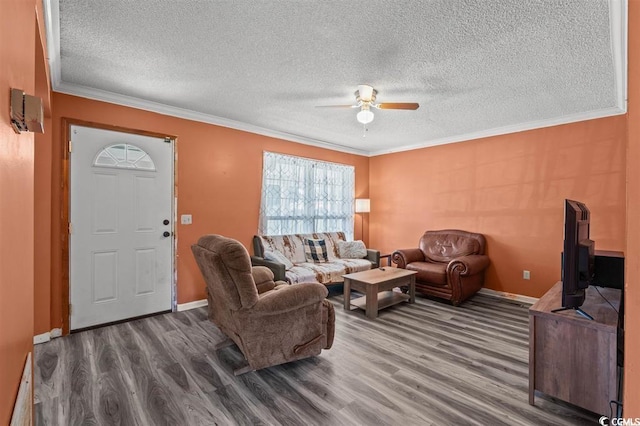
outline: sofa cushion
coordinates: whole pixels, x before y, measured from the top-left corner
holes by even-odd
[[[292,284],[308,282],[318,282],[324,284],[339,283],[343,282],[342,276],[349,273],[353,273],[371,269],[371,262],[366,259],[339,259],[325,263],[313,263],[309,262],[294,265],[291,269],[285,272],[287,280]]]
[[[314,272],[316,282],[327,284],[342,281],[342,275],[344,275],[344,269],[343,265],[334,262],[316,263],[307,262],[296,266],[304,267]]]
[[[344,260],[336,260],[324,263],[313,263],[309,262],[295,265],[292,270],[297,272],[301,269],[305,269],[312,272],[314,276],[313,282],[318,282],[324,284],[338,283],[343,282],[342,276],[346,274],[367,270],[371,268],[371,262],[365,259],[346,259]],[[296,282],[305,282],[298,275]],[[311,282],[307,280],[306,282]]]
[[[313,282],[320,282],[317,278],[316,272],[312,269],[304,266],[299,266],[295,265],[289,270],[285,271],[285,276],[288,282],[292,284]],[[302,265],[307,265],[303,263]]]
[[[480,248],[478,241],[472,238],[453,234],[431,234],[427,233],[421,238],[419,246],[421,251],[424,253],[426,259],[436,262],[443,262],[447,263],[455,258],[478,253]]]
[[[446,272],[447,264],[443,263],[421,262],[412,262],[405,266],[407,270],[415,271],[417,272],[416,281],[427,282],[434,285],[447,286],[447,281]]]
[[[327,250],[325,240],[321,239],[315,239],[305,238],[304,240],[305,258],[307,262],[323,263],[328,261]]]
[[[327,249],[327,256],[329,261],[339,258],[338,248],[337,245],[339,241],[345,241],[346,239],[344,232],[325,232],[324,233],[296,234],[268,236],[267,235],[259,236],[263,249],[266,250],[278,251],[286,256],[293,264],[306,262],[304,246],[304,238],[324,239]]]
[[[319,282],[324,284],[339,283],[343,282],[342,275],[371,269],[372,263],[367,259],[341,259],[339,255],[339,243],[346,240],[344,232],[325,232],[323,233],[297,234],[270,236],[256,236],[260,241],[262,248],[255,253],[261,253],[264,258],[266,251],[278,252],[288,258],[293,265],[290,269],[285,266],[285,277],[291,284],[307,282]],[[328,262],[323,263],[307,262],[305,255],[304,239],[324,240],[326,248]],[[368,254],[365,246],[365,256]]]
[[[293,264],[303,262],[305,262],[303,239],[300,235],[293,234],[291,235],[260,236],[260,239],[264,250],[278,251],[290,260]]]
[[[333,263],[340,264],[344,266],[344,271],[342,275],[352,273],[368,270],[372,268],[372,263],[367,259],[337,259],[331,262]],[[338,281],[342,282],[343,280],[342,278]]]
[[[325,240],[327,251],[328,260],[331,261],[340,258],[339,253],[338,245],[340,241],[345,241],[346,239],[344,232],[325,232],[323,233],[314,233],[307,236],[310,238],[317,239],[321,239]]]
[[[363,241],[357,240],[359,241],[338,241],[338,247],[339,257],[342,259],[361,259],[367,257],[367,250],[365,245]]]
[[[278,251],[268,250],[264,250],[264,259],[284,264],[286,270],[292,269],[293,264],[285,255]]]

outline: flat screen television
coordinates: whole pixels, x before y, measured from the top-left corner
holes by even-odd
[[[586,318],[593,319],[589,314],[580,309],[585,300],[585,291],[593,281],[594,273],[594,243],[590,238],[590,212],[585,204],[577,201],[566,199],[565,204],[564,237],[564,245],[562,255],[562,308],[554,310],[554,312],[571,309]]]

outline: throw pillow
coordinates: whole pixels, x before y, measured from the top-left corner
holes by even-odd
[[[292,262],[283,254],[279,251],[265,250],[264,253],[264,258],[267,260],[276,262],[284,264],[286,270],[290,270],[294,266]]]
[[[326,245],[325,240],[321,239],[314,239],[304,238],[305,257],[307,262],[322,263],[328,261],[328,257]]]
[[[339,257],[343,259],[361,259],[367,257],[367,250],[365,245],[363,241],[360,240],[356,241],[339,241],[338,244]]]

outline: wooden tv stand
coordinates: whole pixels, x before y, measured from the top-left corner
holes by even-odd
[[[529,403],[533,406],[535,390],[602,415],[608,415],[610,411],[609,401],[617,399],[617,329],[621,290],[608,288],[598,288],[602,294],[615,308],[609,305],[593,287],[586,289],[586,299],[581,308],[593,317],[593,321],[585,318],[570,310],[553,313],[551,311],[562,306],[562,282],[558,282],[529,309],[530,338],[529,350]]]

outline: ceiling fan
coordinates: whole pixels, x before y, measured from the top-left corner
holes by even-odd
[[[319,106],[317,107],[332,108],[360,108],[360,110],[357,114],[357,121],[365,125],[373,121],[374,115],[370,108],[383,109],[414,110],[419,108],[419,103],[376,103],[377,91],[372,86],[366,85],[358,85],[358,89],[355,93],[356,99],[356,105],[335,105]]]

